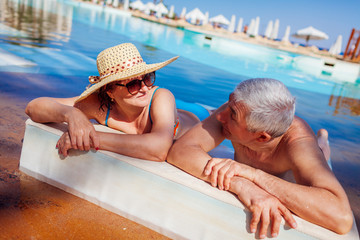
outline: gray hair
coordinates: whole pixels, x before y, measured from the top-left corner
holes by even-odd
[[[247,111],[246,121],[248,130],[252,132],[265,131],[273,137],[278,137],[285,133],[290,126],[293,120],[295,112],[295,99],[283,83],[277,80],[265,78],[258,78],[254,79],[249,79],[238,84],[234,91],[234,96],[235,102],[240,102],[244,104],[248,112]]]

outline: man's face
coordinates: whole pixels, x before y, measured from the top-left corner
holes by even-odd
[[[245,106],[241,102],[237,102],[236,103],[232,92],[229,97],[228,107],[222,112],[218,113],[217,117],[218,121],[222,123],[223,128],[222,130],[225,137],[230,140],[241,144],[246,145],[252,141],[255,135],[247,130],[246,119],[246,115],[247,111]]]

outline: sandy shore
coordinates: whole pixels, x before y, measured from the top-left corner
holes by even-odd
[[[0,118],[0,239],[169,239],[162,235],[145,227],[84,200],[61,190],[39,181],[19,171],[19,162],[25,126],[25,121],[27,117],[24,111],[27,101],[14,98],[4,94],[0,94],[0,109],[1,113]]]

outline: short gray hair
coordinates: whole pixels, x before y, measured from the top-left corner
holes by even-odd
[[[265,78],[258,78],[254,79],[249,79],[238,84],[234,91],[234,96],[235,102],[240,102],[244,104],[247,110],[246,122],[248,130],[252,132],[264,131],[268,133],[273,137],[278,137],[285,133],[290,126],[293,120],[295,112],[295,99],[283,83],[277,80]]]

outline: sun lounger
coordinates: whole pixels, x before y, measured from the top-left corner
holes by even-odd
[[[249,223],[251,215],[234,195],[225,191],[221,191],[165,162],[161,163],[141,160],[105,151],[95,151],[84,152],[72,150],[70,156],[65,159],[60,158],[55,147],[57,141],[66,125],[62,124],[39,124],[27,119],[25,134],[20,163],[20,170],[29,175],[96,204],[106,209],[139,223],[173,239],[255,239],[254,234],[249,233]],[[358,232],[355,224],[350,232],[345,235],[338,235],[333,232],[305,221],[295,216],[298,226],[296,230],[282,224],[278,239],[341,239],[359,239]],[[102,126],[95,126],[98,131],[114,131]]]

